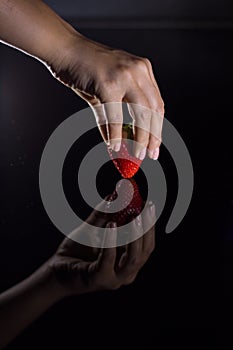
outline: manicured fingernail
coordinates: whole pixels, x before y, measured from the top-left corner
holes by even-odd
[[[117,226],[115,222],[109,222],[108,225],[109,228],[116,228]]]
[[[153,214],[154,216],[155,212],[155,205],[153,204],[151,205],[150,206],[150,210],[151,214]]]
[[[154,151],[152,151],[148,150],[148,154],[149,158],[152,158],[153,160]]]
[[[137,226],[140,226],[141,224],[141,215],[138,215],[136,218],[136,222]]]
[[[136,157],[139,158],[141,160],[143,160],[145,158],[146,154],[146,148],[143,148],[140,152],[138,156]]]
[[[112,247],[116,246],[116,239],[117,227],[116,222],[110,222],[106,225],[106,229],[103,243],[103,247],[106,248],[108,247]]]
[[[159,156],[159,147],[157,147],[154,152],[153,157],[154,160],[157,160]]]
[[[121,144],[122,143],[119,142],[111,144],[111,147],[113,151],[118,152],[119,152],[121,145]]]

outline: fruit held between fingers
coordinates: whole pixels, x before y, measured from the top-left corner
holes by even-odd
[[[136,174],[139,169],[142,162],[143,161],[133,156],[131,148],[132,142],[128,141],[129,140],[133,140],[133,128],[132,124],[125,124],[123,125],[122,134],[122,139],[121,146],[119,152],[115,152],[110,148],[108,148],[108,152],[115,166],[123,178],[131,178]]]

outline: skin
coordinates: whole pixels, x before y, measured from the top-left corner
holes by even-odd
[[[95,42],[83,36],[62,19],[40,0],[0,0],[0,38],[2,42],[14,47],[39,60],[48,68],[55,78],[70,88],[89,103],[93,110],[102,135],[105,141],[115,151],[119,150],[122,135],[121,126],[123,119],[121,102],[129,103],[129,110],[135,124],[134,133],[136,143],[134,151],[136,157],[143,159],[148,151],[149,158],[157,159],[159,153],[160,139],[154,136],[161,134],[155,132],[157,117],[163,118],[164,112],[164,105],[149,60],[135,56],[120,50],[116,50]],[[65,239],[56,252],[47,262],[25,280],[0,295],[0,327],[1,331],[0,348],[5,346],[53,304],[66,297],[106,289],[116,289],[123,285],[131,283],[154,249],[154,226],[144,236],[120,249],[120,255],[117,248],[100,249],[90,248],[79,245],[69,238]],[[95,213],[89,220],[99,221],[106,229],[106,237],[114,247],[117,234],[117,229],[115,223],[109,223],[102,219]],[[149,205],[144,218],[139,217],[132,225],[132,234],[143,228],[143,223],[148,222],[154,214],[154,207]],[[84,224],[77,230],[76,234],[89,234]]]
[[[103,203],[101,203],[86,221],[90,224],[106,227],[105,239],[112,248],[99,249],[81,245],[69,238],[65,238],[54,255],[29,277],[23,281],[0,295],[0,327],[1,331],[0,344],[0,350],[4,347],[50,307],[62,299],[71,296],[102,290],[114,290],[133,282],[141,268],[145,264],[155,247],[155,237],[154,226],[145,234],[142,237],[123,247],[115,247],[117,235],[117,225],[113,222],[107,222],[107,217],[100,214]],[[147,205],[143,216],[139,215],[137,219],[132,222],[130,232],[131,238],[136,237],[146,223],[154,222],[155,214],[155,206],[151,203]],[[77,237],[84,234],[93,238],[84,222],[73,234]]]
[[[147,153],[150,158],[157,159],[159,154],[162,119],[164,115],[164,104],[149,60],[131,54],[121,50],[116,50],[91,40],[83,36],[62,19],[40,0],[0,0],[0,37],[1,41],[21,50],[43,62],[58,80],[69,87],[78,95],[88,102],[94,112],[98,126],[105,141],[113,150],[118,151],[121,143],[123,114],[122,109],[122,102],[128,103],[130,113],[135,125],[134,130],[135,143],[133,152],[136,157],[143,159]]]

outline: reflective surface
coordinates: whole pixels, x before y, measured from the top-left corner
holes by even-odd
[[[104,333],[108,333],[120,348],[123,341],[121,336],[116,337],[116,332],[127,333],[126,340],[130,344],[156,345],[156,337],[162,344],[191,341],[198,346],[200,338],[204,346],[214,348],[217,340],[218,318],[215,306],[219,295],[218,281],[222,282],[220,268],[222,256],[216,243],[216,233],[220,202],[215,175],[219,173],[226,175],[220,186],[223,193],[230,199],[231,177],[223,168],[222,163],[232,164],[225,147],[215,144],[213,135],[219,135],[219,121],[229,115],[231,104],[233,51],[232,50],[232,31],[206,31],[202,32],[184,31],[108,31],[86,30],[84,34],[115,47],[120,47],[150,58],[153,63],[166,105],[166,116],[176,126],[190,150],[195,172],[195,190],[191,207],[182,224],[173,235],[164,235],[165,226],[175,201],[177,188],[177,178],[173,163],[167,151],[162,147],[159,160],[166,175],[169,197],[163,214],[156,228],[156,250],[131,286],[112,293],[92,294],[64,301],[52,309],[38,321],[9,348],[16,349],[22,344],[26,348],[40,348],[44,345],[54,347],[63,345],[71,349],[79,337],[94,347],[100,337],[103,348],[109,346],[104,338]],[[40,158],[46,141],[55,128],[68,116],[86,106],[72,92],[57,83],[39,63],[7,47],[0,47],[1,90],[0,99],[1,117],[0,121],[1,143],[0,151],[1,205],[0,283],[2,291],[24,278],[51,255],[63,238],[49,221],[41,203],[38,184],[38,173]],[[72,206],[81,212],[84,219],[91,213],[87,205],[79,206],[79,192],[76,186],[76,166],[86,151],[85,142],[71,152],[64,167],[63,178],[65,190]],[[120,178],[111,161],[100,173],[97,179],[98,188],[103,198],[114,190],[115,184]],[[97,132],[90,135],[89,146],[93,145],[101,138]],[[142,174],[138,173],[136,178],[146,195],[146,188]],[[148,318],[148,314],[152,314],[153,325]],[[226,221],[223,212],[220,222]],[[77,163],[73,162],[76,156]]]

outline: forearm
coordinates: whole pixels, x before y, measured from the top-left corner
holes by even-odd
[[[0,295],[0,350],[11,341],[22,331],[28,327],[32,322],[45,312],[48,308],[61,299],[63,295],[57,285],[53,275],[47,267],[44,264],[42,267],[29,277],[22,282]]]
[[[73,37],[79,35],[70,25],[61,18],[44,3],[39,0],[0,0],[0,40],[25,52],[39,59],[44,62],[49,63],[50,60],[54,60],[55,52],[58,57],[59,53],[63,54]]]

